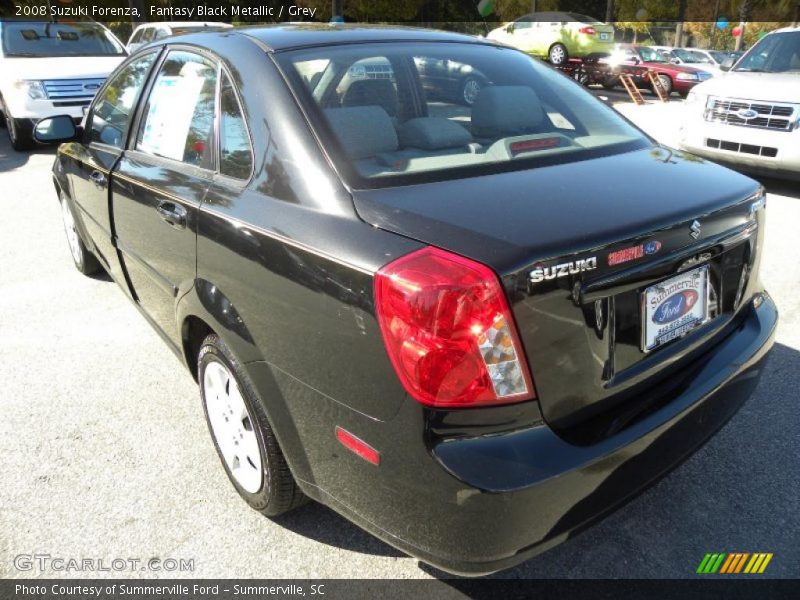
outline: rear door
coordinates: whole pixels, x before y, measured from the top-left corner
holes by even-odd
[[[215,107],[219,66],[212,58],[186,49],[174,48],[165,56],[149,89],[146,101],[142,103],[136,132],[113,174],[112,209],[118,245],[135,298],[145,312],[177,345],[180,339],[175,313],[176,300],[192,287],[196,271],[196,228],[198,208],[212,180],[215,167]]]

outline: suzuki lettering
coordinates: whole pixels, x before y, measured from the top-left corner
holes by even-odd
[[[538,283],[545,280],[550,280],[593,270],[597,268],[597,260],[595,256],[590,258],[560,264],[550,267],[541,267],[534,269],[530,272],[530,283]]]

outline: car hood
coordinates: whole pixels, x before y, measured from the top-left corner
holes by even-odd
[[[699,85],[694,88],[694,93],[762,101],[796,103],[800,97],[800,75],[796,73],[758,73],[730,71]]]
[[[88,78],[105,78],[127,57],[123,56],[110,56],[106,57],[90,56],[79,56],[77,57],[23,57],[3,59],[0,69],[0,76],[9,80],[21,79],[34,80]]]

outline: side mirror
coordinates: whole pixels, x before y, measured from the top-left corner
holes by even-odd
[[[505,30],[507,33],[511,34],[513,33],[515,28],[513,23],[512,23],[508,25]]]
[[[729,71],[732,67],[735,62],[735,60],[731,57],[727,57],[720,65],[720,70],[725,71]]]
[[[78,136],[78,130],[72,118],[67,115],[60,115],[39,120],[34,129],[34,139],[41,143],[49,144],[66,142],[76,140]]]

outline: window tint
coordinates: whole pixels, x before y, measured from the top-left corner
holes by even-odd
[[[143,31],[142,29],[137,29],[133,34],[129,40],[129,44],[138,43],[142,37]]]
[[[475,44],[403,44],[397,43],[303,49],[276,54],[276,59],[309,109],[312,124],[325,142],[337,150],[330,154],[341,166],[346,178],[369,187],[473,176],[484,173],[554,164],[645,147],[649,142],[633,127],[575,83],[518,51]],[[301,65],[324,58],[331,61],[323,77],[310,95]],[[412,101],[424,97],[424,104]]]
[[[141,41],[143,43],[147,43],[152,41],[155,31],[154,27],[146,27],[143,31]]]
[[[155,30],[155,33],[153,37],[153,40],[159,40],[168,37],[169,33],[165,30],[160,28]]]
[[[227,75],[223,75],[220,94],[220,172],[225,175],[242,180],[249,178],[252,168],[252,154],[246,124],[233,87]]]
[[[214,63],[198,55],[181,51],[170,52],[162,65],[150,93],[139,132],[136,149],[158,156],[173,159],[195,166],[211,168],[212,164],[211,144],[214,120],[217,69]]]
[[[98,97],[94,105],[88,130],[89,142],[99,142],[120,148],[124,146],[126,132],[130,123],[135,101],[143,85],[147,75],[156,57],[156,53],[151,52],[133,61],[120,71]]]

